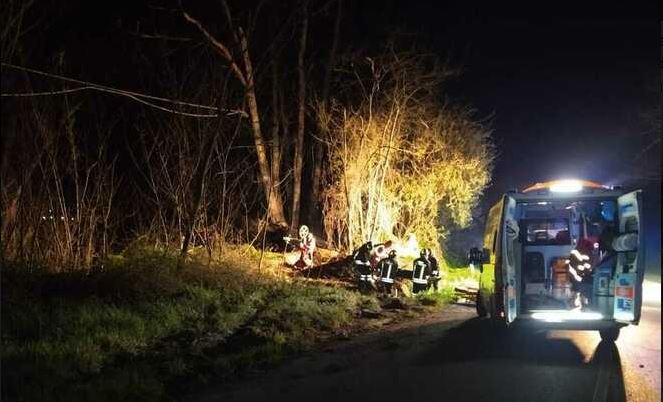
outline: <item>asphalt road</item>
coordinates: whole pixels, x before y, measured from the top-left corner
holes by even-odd
[[[602,343],[597,332],[560,331],[540,332],[519,331],[506,337],[494,337],[486,320],[476,318],[473,307],[455,305],[446,307],[428,320],[409,327],[394,328],[333,345],[324,350],[297,358],[272,371],[257,375],[233,386],[209,389],[190,399],[197,401],[411,401],[425,400],[446,401],[537,401],[601,402],[608,401],[660,401],[661,390],[660,351],[660,297],[658,302],[644,306],[641,326],[625,328],[616,344]]]

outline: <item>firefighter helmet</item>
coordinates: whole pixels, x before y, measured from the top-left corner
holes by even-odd
[[[306,225],[302,225],[299,229],[299,235],[300,239],[304,239],[309,233],[309,229]]]
[[[389,253],[389,258],[395,258],[396,256],[396,250],[391,250]]]

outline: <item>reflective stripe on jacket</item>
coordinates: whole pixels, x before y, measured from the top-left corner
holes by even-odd
[[[398,265],[396,261],[391,258],[387,258],[380,261],[378,266],[381,279],[382,282],[393,283],[395,277],[398,269]]]
[[[428,262],[421,258],[417,258],[413,263],[413,275],[412,279],[414,283],[421,284],[428,284],[428,279],[430,268]]]

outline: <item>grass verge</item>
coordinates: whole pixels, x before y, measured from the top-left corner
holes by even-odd
[[[155,251],[141,251],[110,258],[101,269],[86,273],[62,273],[32,272],[16,267],[4,267],[2,278],[2,400],[29,401],[81,401],[132,400],[154,401],[167,400],[210,378],[233,378],[255,367],[275,362],[288,353],[311,345],[320,333],[328,333],[350,323],[366,299],[354,291],[301,281],[278,278],[269,267],[258,273],[255,258],[232,251],[222,260],[210,265],[193,262],[178,270],[176,255]]]
[[[283,256],[272,252],[264,255],[262,271],[257,269],[260,254],[250,249],[228,250],[223,257],[210,264],[193,256],[192,261],[178,268],[176,253],[134,247],[119,255],[109,257],[99,268],[89,272],[67,272],[29,271],[22,267],[7,266],[2,271],[2,399],[17,401],[110,401],[127,400],[158,401],[171,400],[210,380],[233,380],[255,369],[278,363],[287,354],[310,347],[317,341],[336,333],[347,334],[347,329],[365,311],[379,311],[380,303],[375,295],[363,295],[342,284],[286,277],[278,266]],[[406,303],[437,307],[454,300],[453,285],[469,275],[467,270],[444,267],[440,290],[421,293]]]

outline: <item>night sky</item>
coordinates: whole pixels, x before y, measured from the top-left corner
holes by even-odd
[[[433,2],[410,2],[393,8],[398,19],[428,40],[439,53],[450,57],[452,64],[463,66],[463,74],[450,88],[450,96],[476,106],[480,117],[494,113],[493,126],[500,155],[496,168],[495,188],[522,188],[534,181],[563,176],[587,177],[607,184],[622,184],[640,177],[631,171],[645,163],[660,174],[660,152],[648,152],[646,161],[633,161],[642,146],[639,134],[649,128],[639,115],[648,110],[660,114],[660,24],[654,17],[657,9],[651,5],[637,10],[622,8],[587,10],[572,18],[565,16],[563,10],[552,10],[552,14],[525,15],[522,10],[488,9],[476,6],[440,6]]]

